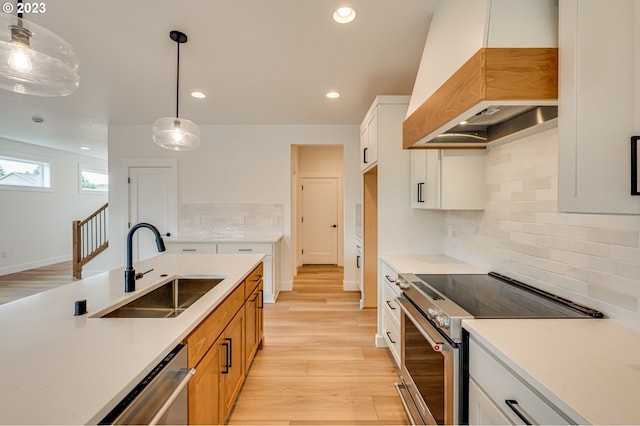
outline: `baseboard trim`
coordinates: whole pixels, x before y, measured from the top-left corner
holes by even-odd
[[[346,291],[360,291],[360,290],[356,281],[349,281],[343,280],[343,290]]]
[[[55,264],[68,261],[72,259],[71,255],[64,255],[66,256],[61,256],[40,260],[25,263],[16,265],[11,265],[6,267],[0,268],[0,276],[20,272],[31,269],[38,268]],[[71,275],[71,269],[70,271],[70,277]]]
[[[388,346],[384,337],[384,336],[377,334],[376,333],[375,340],[375,346],[378,347],[386,347]]]

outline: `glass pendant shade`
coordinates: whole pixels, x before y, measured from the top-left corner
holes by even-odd
[[[69,44],[54,33],[45,28],[16,16],[3,13],[0,17],[0,88],[19,93],[47,97],[71,95],[79,86],[79,62],[77,56]]]
[[[172,117],[163,117],[154,121],[152,137],[153,141],[161,147],[169,150],[182,151],[187,151],[196,149],[200,144],[200,132],[198,126],[193,122],[187,119]]]

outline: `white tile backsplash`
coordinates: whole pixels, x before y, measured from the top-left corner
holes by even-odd
[[[282,233],[283,204],[235,204],[209,203],[207,204],[181,204],[180,211],[180,223],[179,234],[196,235],[206,237],[222,237],[248,235],[273,235]]]
[[[445,226],[451,226],[451,234],[445,236],[445,254],[473,264],[503,273],[530,284],[600,310],[609,316],[640,330],[640,216],[577,214],[557,212],[558,164],[557,129],[552,129],[525,139],[489,148],[487,155],[487,200],[484,211],[476,212],[448,211]]]

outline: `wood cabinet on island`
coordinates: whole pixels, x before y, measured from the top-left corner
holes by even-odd
[[[246,325],[245,318],[246,286],[254,270],[261,267],[264,254],[162,254],[135,264],[137,270],[149,272],[136,282],[136,292],[124,293],[124,268],[119,268],[0,306],[0,322],[11,326],[0,327],[0,337],[11,342],[0,354],[1,366],[0,397],[3,401],[0,413],[0,424],[97,424],[178,344],[188,341],[189,364],[200,360],[190,387],[220,371],[226,361],[236,367],[240,382],[235,375],[225,383],[222,379],[217,385],[209,381],[204,392],[219,399],[218,409],[229,407],[246,373],[245,342]],[[216,276],[224,279],[184,311],[173,318],[102,318],[104,314],[156,289],[173,278],[187,276]],[[233,360],[227,360],[224,346],[212,353],[210,349],[230,337],[234,345]],[[74,316],[74,303],[79,300],[87,300],[88,314]],[[198,407],[202,411],[216,408],[209,404]],[[202,326],[211,331],[198,336]],[[218,412],[218,418],[223,419],[226,414],[223,410]]]

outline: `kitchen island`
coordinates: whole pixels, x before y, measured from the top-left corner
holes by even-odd
[[[0,306],[0,336],[3,342],[0,358],[1,367],[0,394],[0,424],[96,424],[170,351],[190,334],[248,275],[265,257],[261,254],[163,254],[134,264],[138,272],[150,271],[136,282],[136,292],[124,293],[124,268],[115,269],[41,293]],[[97,314],[108,311],[110,307],[122,305],[166,281],[179,275],[204,276],[224,276],[224,280],[177,317],[160,319],[140,318],[98,318]],[[88,314],[74,316],[75,302],[79,300],[87,300]]]

